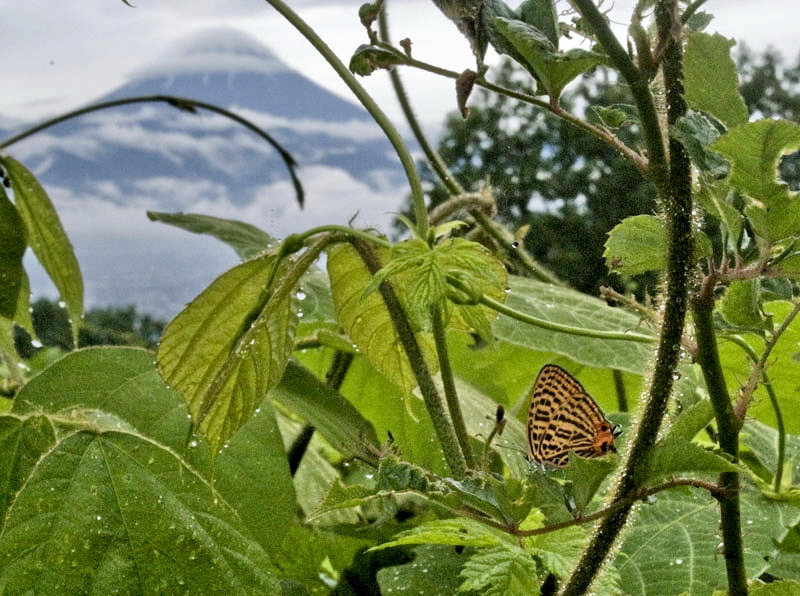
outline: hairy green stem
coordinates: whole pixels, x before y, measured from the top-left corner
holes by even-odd
[[[475,469],[475,460],[470,443],[455,384],[446,341],[446,331],[440,310],[434,308],[432,313],[433,333],[443,385],[444,392],[450,418],[463,456],[469,469]]]
[[[331,66],[362,104],[385,133],[395,150],[405,171],[409,183],[416,220],[416,224],[420,237],[425,238],[429,227],[427,214],[421,182],[412,157],[402,138],[386,115],[349,70],[323,40],[287,5],[281,0],[265,0],[273,7],[303,35]]]
[[[416,379],[426,407],[449,468],[455,478],[460,479],[464,477],[467,467],[465,458],[461,451],[456,433],[444,407],[443,403],[403,307],[391,284],[385,281],[380,284],[379,289],[396,331],[407,356]],[[351,243],[373,276],[381,269],[382,264],[372,246],[358,239],[352,239]]]
[[[703,286],[693,302],[692,308],[697,345],[697,361],[702,370],[717,424],[719,444],[723,452],[730,456],[734,462],[738,461],[739,430],[741,425],[734,411],[725,381],[719,356],[713,324],[713,317],[715,277],[709,276],[704,281]],[[747,593],[747,579],[744,565],[739,492],[739,472],[726,472],[719,475],[719,487],[724,491],[718,498],[720,506],[721,525],[729,593],[737,595]]]
[[[693,250],[691,176],[690,162],[682,146],[674,140],[669,142],[670,158],[668,162],[665,145],[665,136],[661,128],[658,113],[647,80],[637,68],[613,34],[606,21],[592,0],[573,0],[573,4],[582,14],[614,64],[630,86],[640,115],[644,140],[650,159],[649,177],[654,184],[668,222],[668,252],[666,276],[666,301],[651,379],[641,418],[614,492],[612,503],[625,502],[640,488],[637,479],[643,477],[640,468],[645,465],[663,420],[673,385],[673,375],[679,359],[687,306],[688,289]],[[583,596],[588,590],[611,550],[628,518],[633,504],[622,505],[601,521],[594,536],[582,554],[562,592],[562,596]],[[674,122],[686,109],[682,96],[681,69],[681,47],[675,39],[668,39],[664,63],[664,73],[669,121]],[[660,0],[656,7],[658,29],[665,40],[672,28],[671,8],[674,0]]]

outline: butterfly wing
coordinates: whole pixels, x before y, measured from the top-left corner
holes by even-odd
[[[541,369],[533,388],[527,426],[530,460],[551,467],[563,467],[567,465],[570,451],[585,457],[596,457],[615,450],[613,445],[614,431],[602,411],[594,400],[571,374],[556,365],[548,364]]]

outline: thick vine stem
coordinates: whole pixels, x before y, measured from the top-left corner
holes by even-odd
[[[693,301],[692,308],[697,340],[697,360],[701,367],[711,402],[715,412],[720,448],[735,461],[738,461],[739,431],[741,424],[734,411],[727,389],[717,347],[713,324],[713,318],[715,277],[710,276],[705,279],[701,290]],[[739,472],[726,472],[719,475],[719,485],[725,492],[719,497],[722,535],[729,594],[740,595],[747,595],[747,581],[744,563],[739,492]]]
[[[398,297],[390,283],[383,281],[379,287],[382,297],[391,317],[395,329],[407,356],[420,389],[425,405],[442,448],[445,459],[454,477],[460,479],[464,477],[467,469],[466,461],[453,426],[447,414],[437,389],[410,324]],[[378,272],[382,265],[372,246],[358,239],[352,239],[351,243],[372,275]]]
[[[655,186],[668,223],[668,253],[666,277],[666,297],[662,326],[643,412],[611,502],[626,502],[602,520],[562,591],[562,596],[583,596],[588,590],[611,550],[629,516],[632,506],[627,500],[639,489],[637,477],[643,477],[639,469],[645,463],[658,435],[672,389],[674,372],[679,359],[687,306],[688,289],[693,252],[691,174],[689,159],[681,145],[675,141],[669,142],[670,162],[666,154],[665,137],[648,83],[613,34],[603,16],[591,0],[573,0],[573,4],[586,20],[612,61],[630,86],[641,118],[643,135],[650,159],[650,178]],[[679,41],[669,38],[663,66],[669,121],[674,122],[686,109],[682,97],[681,68],[681,47]],[[656,6],[657,26],[661,33],[673,30],[673,0],[660,0]]]

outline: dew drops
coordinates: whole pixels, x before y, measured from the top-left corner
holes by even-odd
[[[514,241],[511,243],[511,247],[516,249],[519,246],[519,242],[518,241]]]
[[[299,290],[296,294],[298,300],[304,300],[306,297],[306,293],[301,290]]]
[[[62,300],[61,300],[58,302],[58,306],[61,308],[65,308],[66,306],[66,302]]]

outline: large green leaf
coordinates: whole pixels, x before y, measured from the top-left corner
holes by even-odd
[[[408,395],[417,386],[417,382],[380,293],[376,292],[364,296],[364,291],[371,282],[372,277],[354,249],[349,244],[340,244],[329,250],[327,264],[332,293],[339,323],[376,369]],[[416,338],[433,374],[438,370],[438,362],[434,356],[433,341],[429,334],[417,333]]]
[[[684,593],[692,596],[706,596],[719,586],[725,585],[725,569],[724,558],[719,551],[719,513],[717,503],[707,495],[696,491],[673,490],[659,493],[653,503],[642,505],[635,521],[627,531],[615,564],[620,574],[622,591],[629,596]],[[745,549],[745,562],[748,578],[757,577],[768,567],[764,557],[772,558],[777,552],[777,544],[786,534],[788,525],[796,524],[800,519],[800,510],[787,505],[769,501],[747,486],[742,492],[742,513]]]
[[[175,392],[166,387],[153,366],[153,353],[144,349],[123,347],[93,347],[69,353],[29,381],[18,394],[14,402],[13,413],[21,415],[31,415],[41,412],[56,416],[103,420],[103,416],[114,416],[132,430],[143,434],[178,453],[185,452],[189,430],[186,406]]]
[[[605,302],[570,289],[512,276],[510,280],[510,291],[506,303],[509,307],[547,321],[574,327],[578,330],[648,333],[637,317],[621,309],[609,307]],[[611,340],[564,332],[559,332],[537,326],[524,324],[505,316],[500,316],[495,326],[495,334],[499,339],[535,350],[553,352],[566,356],[576,362],[599,368],[614,368],[644,375],[650,360],[652,345],[648,343],[615,339]]]
[[[800,147],[800,125],[791,121],[766,119],[741,125],[727,132],[711,145],[712,149],[721,153],[730,160],[732,165],[730,181],[733,186],[756,201],[749,206],[748,215],[757,232],[773,242],[800,232],[800,203],[786,185],[777,179],[777,168],[780,157]]]
[[[26,227],[28,242],[37,258],[53,282],[68,310],[73,330],[73,337],[77,339],[77,328],[83,312],[83,283],[79,265],[71,244],[62,226],[54,206],[43,188],[30,171],[9,155],[0,159],[11,179],[16,208]]]
[[[266,255],[241,264],[220,276],[182,311],[165,329],[157,353],[158,368],[166,383],[181,392],[191,412],[215,453],[247,421],[266,394],[280,380],[293,347],[297,303],[292,291],[276,289],[267,297],[263,288],[275,261],[275,255]]]
[[[85,349],[70,353],[35,377],[20,391],[14,403],[14,414],[29,415],[28,427],[38,413],[45,413],[56,420],[81,427],[100,424],[103,428],[125,429],[152,442],[180,459],[181,465],[199,470],[210,478],[208,445],[199,437],[190,437],[191,430],[186,405],[177,393],[165,386],[154,366],[152,352],[136,348],[105,347]],[[217,460],[214,472],[216,494],[221,495],[247,525],[251,534],[271,554],[279,547],[281,537],[293,520],[295,513],[295,496],[282,442],[269,401],[264,400],[255,414],[229,443]]]
[[[247,259],[255,256],[274,246],[276,242],[274,238],[259,228],[245,222],[198,214],[177,212],[171,213],[148,211],[147,215],[150,220],[162,222],[198,234],[207,234],[227,244],[233,248],[241,259]]]
[[[22,259],[27,247],[27,238],[24,224],[16,208],[9,200],[2,185],[0,185],[0,316],[13,320],[17,313],[20,294],[22,290],[23,264]]]
[[[727,39],[719,34],[710,35],[696,31],[688,36],[683,63],[685,94],[686,100],[693,109],[707,112],[722,122],[729,128],[744,124],[748,118],[747,106],[738,90],[738,78],[734,62],[730,56],[730,48],[735,42]]]
[[[40,458],[5,513],[0,538],[0,583],[7,593],[97,594],[130,593],[275,594],[279,588],[266,552],[246,534],[233,509],[221,499],[209,483],[166,447],[126,431],[99,429],[68,434],[53,447],[37,454]]]

